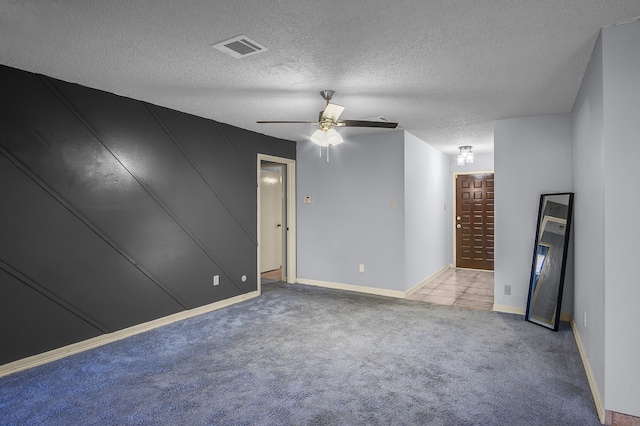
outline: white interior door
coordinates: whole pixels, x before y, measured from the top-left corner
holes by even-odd
[[[260,230],[260,273],[273,270],[283,267],[283,229],[284,225],[283,220],[283,178],[282,167],[275,169],[271,166],[270,169],[261,169],[260,204],[261,219]]]

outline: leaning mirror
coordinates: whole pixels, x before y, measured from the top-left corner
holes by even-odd
[[[540,198],[537,227],[532,262],[528,299],[525,317],[526,320],[557,331],[559,326],[560,313],[571,223],[573,200],[573,193],[559,193],[555,194],[542,194]]]

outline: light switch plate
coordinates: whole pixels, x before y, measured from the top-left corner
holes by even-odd
[[[312,202],[312,197],[310,196],[303,196],[303,203],[306,204],[311,204]]]

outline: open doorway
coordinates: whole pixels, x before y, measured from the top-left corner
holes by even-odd
[[[296,279],[295,194],[295,160],[288,159],[259,154],[258,159],[258,273],[259,292],[263,281],[285,281],[289,283],[294,283]]]
[[[493,241],[494,237],[494,176],[492,171],[479,172],[453,173],[453,250],[454,268],[443,273],[409,297],[410,299],[445,305],[458,306],[481,310],[492,310],[494,305]]]
[[[260,271],[262,279],[273,279],[279,281],[285,278],[286,262],[286,215],[286,203],[285,184],[286,170],[283,164],[274,163],[263,161],[261,165],[260,184]]]

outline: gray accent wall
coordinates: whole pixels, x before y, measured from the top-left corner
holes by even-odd
[[[449,178],[448,157],[412,135],[400,130],[379,132],[346,138],[344,143],[331,149],[328,163],[324,152],[320,158],[318,146],[308,141],[298,142],[297,206],[298,264],[298,277],[302,279],[396,291],[406,291],[451,262],[451,240],[449,212],[444,210],[444,203],[448,202],[447,186]],[[303,196],[312,196],[312,204],[302,204]],[[359,264],[365,264],[365,272],[359,272]],[[396,202],[397,208],[392,208],[392,201]]]
[[[179,312],[257,290],[257,153],[295,159],[296,144],[153,105],[3,66],[0,70],[1,103],[0,132],[0,327],[2,364]],[[212,275],[220,275],[220,286],[212,287]]]

